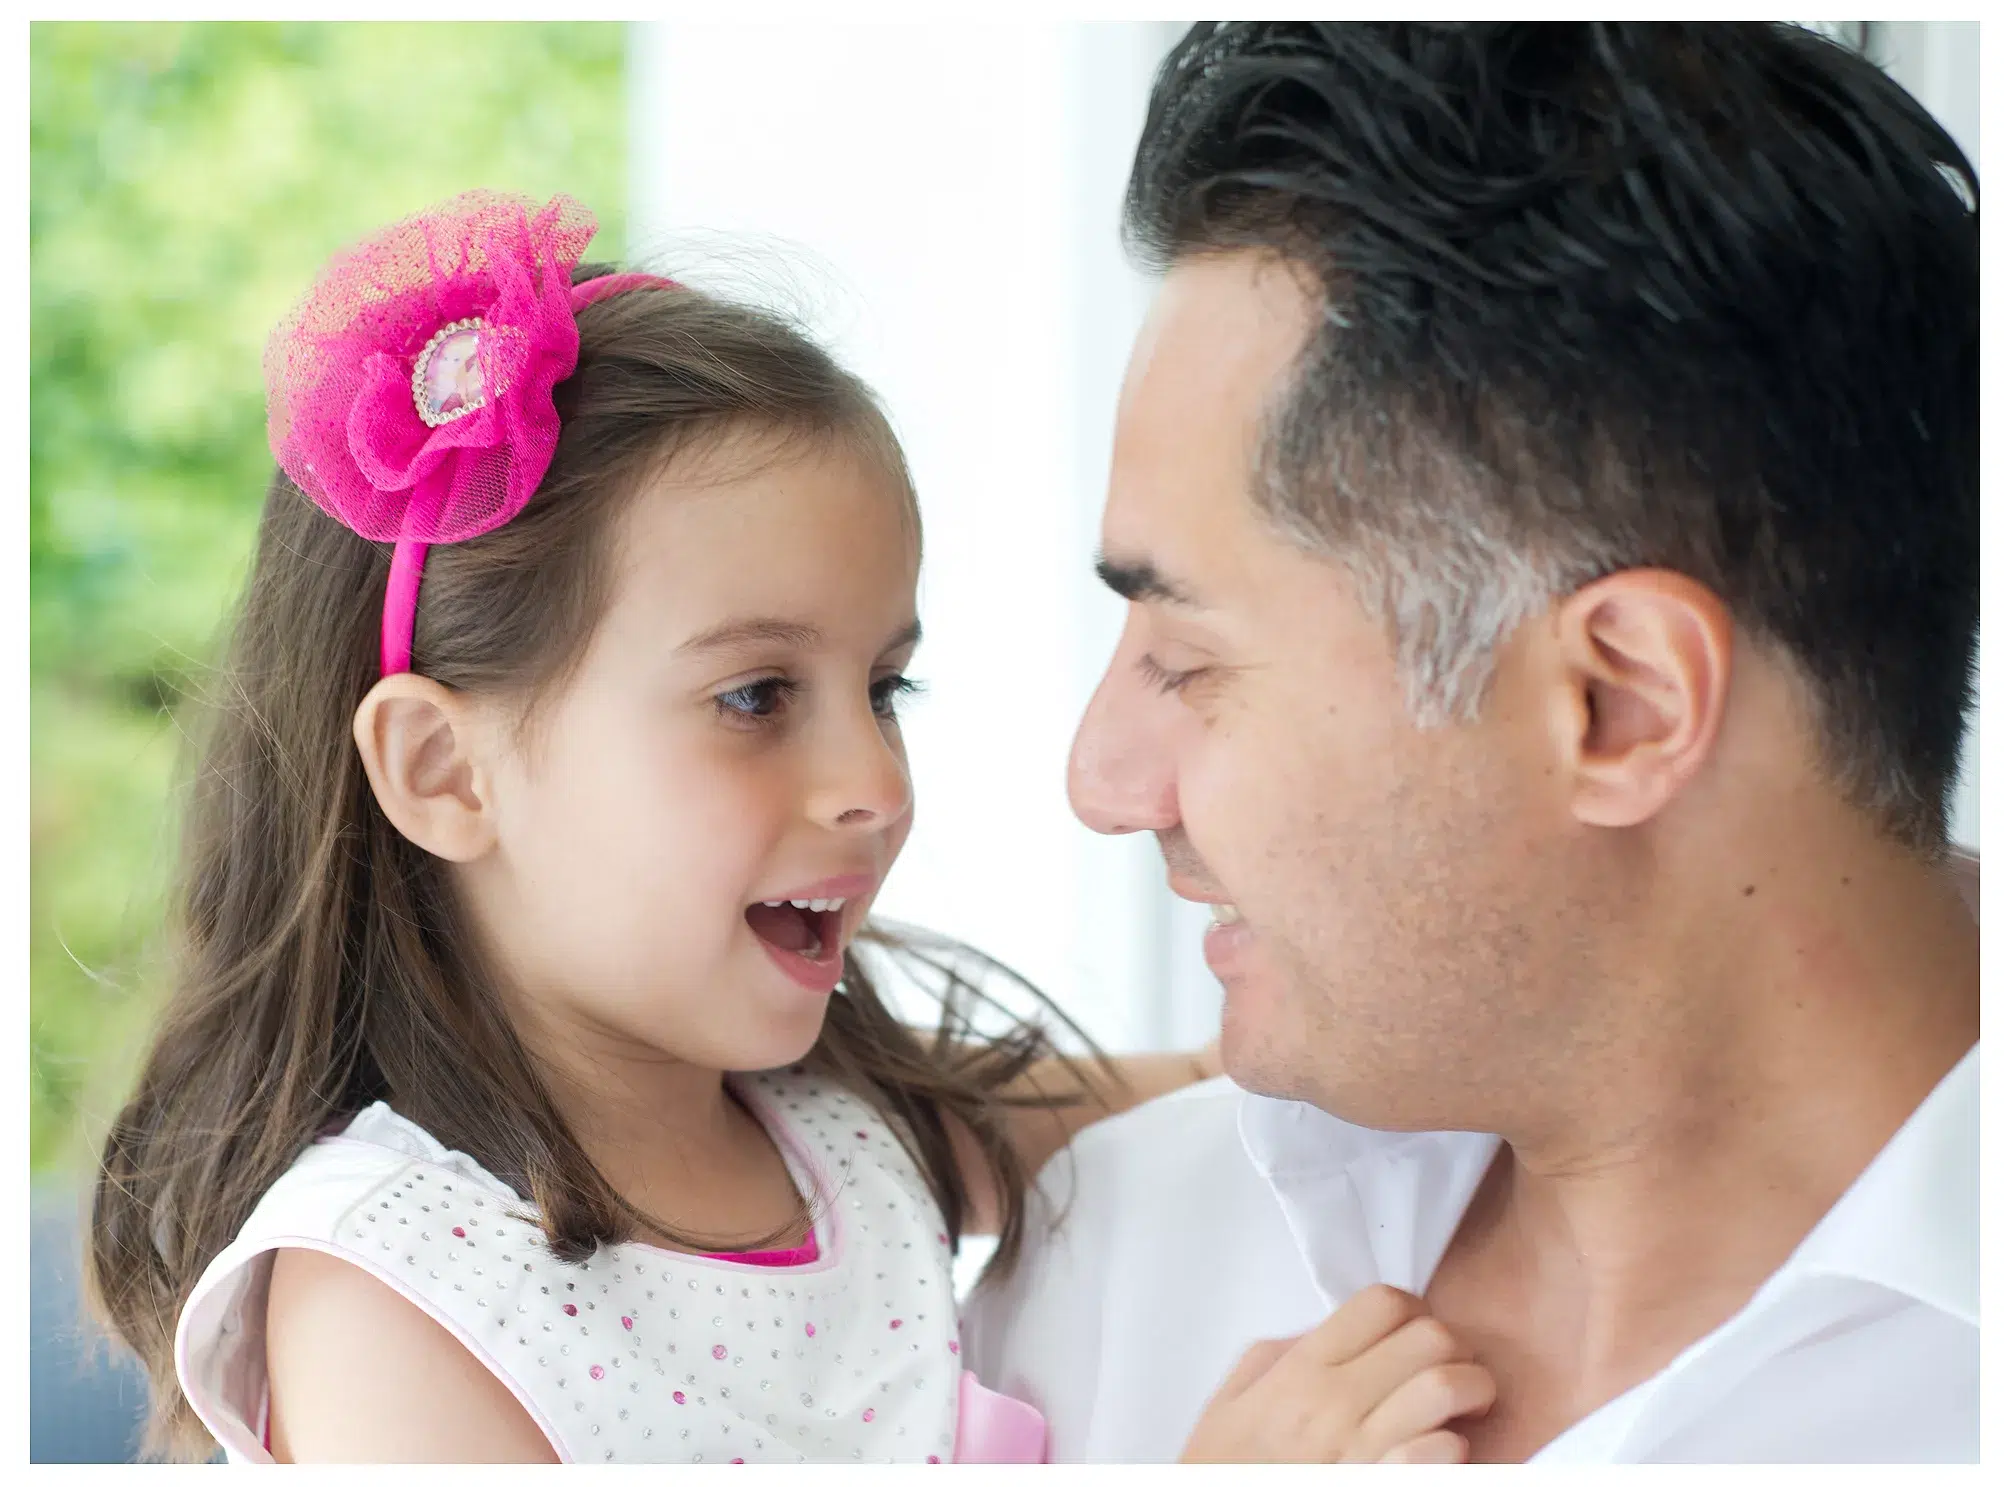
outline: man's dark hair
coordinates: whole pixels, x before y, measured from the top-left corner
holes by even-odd
[[[1806,682],[1825,760],[1845,792],[1898,838],[1928,851],[1940,845],[1971,691],[1978,615],[1979,187],[1973,167],[1923,108],[1867,59],[1789,23],[1202,23],[1177,46],[1158,74],[1125,205],[1129,242],[1154,267],[1226,249],[1274,249],[1323,286],[1324,313],[1274,406],[1255,498],[1291,537],[1340,558],[1391,625],[1419,716],[1471,716],[1485,691],[1495,645],[1519,623],[1585,582],[1625,567],[1664,566],[1704,582],[1724,599],[1745,638],[1787,659]]]

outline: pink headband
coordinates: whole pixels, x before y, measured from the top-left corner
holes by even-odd
[[[409,670],[419,582],[430,545],[462,541],[495,529],[522,511],[548,468],[561,430],[552,394],[578,362],[577,311],[629,289],[679,289],[670,279],[639,273],[610,274],[573,286],[570,277],[597,227],[591,212],[562,194],[537,211],[527,199],[477,191],[404,220],[338,255],[272,334],[265,353],[269,439],[275,458],[293,483],[330,514],[368,540],[395,542],[383,614],[381,666],[384,676]]]

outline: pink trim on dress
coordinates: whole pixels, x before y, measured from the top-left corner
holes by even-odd
[[[745,1252],[710,1252],[704,1257],[746,1265],[769,1267],[787,1267],[812,1264],[822,1258],[815,1233],[812,1228],[803,1244],[794,1248]]]
[[[953,1461],[958,1464],[1045,1464],[1048,1459],[1048,1428],[1042,1413],[1029,1404],[986,1388],[967,1369],[960,1378],[956,1440]]]

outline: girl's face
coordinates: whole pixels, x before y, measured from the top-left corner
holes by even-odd
[[[775,1067],[802,1057],[818,1036],[842,955],[908,836],[913,801],[896,711],[915,644],[918,533],[899,483],[840,441],[776,453],[741,439],[712,457],[679,461],[634,497],[613,537],[612,596],[580,666],[540,708],[521,741],[497,746],[492,781],[496,847],[461,871],[479,925],[526,1011],[581,1046],[735,1070]]]

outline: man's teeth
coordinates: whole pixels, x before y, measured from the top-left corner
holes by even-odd
[[[780,907],[785,904],[814,912],[834,912],[842,909],[847,900],[840,898],[832,899],[801,899],[765,901],[764,907]]]
[[[1211,918],[1215,925],[1226,925],[1240,922],[1242,918],[1240,911],[1235,905],[1226,903],[1215,903],[1210,905]]]

